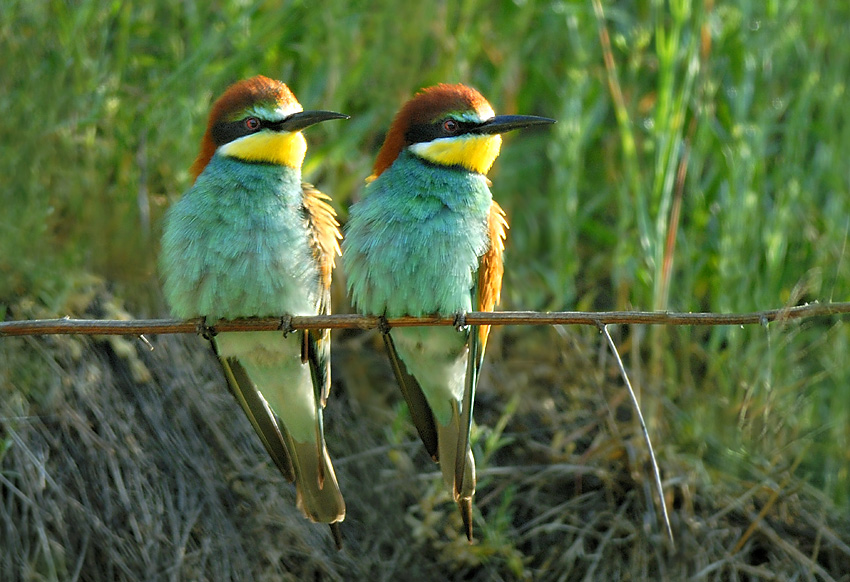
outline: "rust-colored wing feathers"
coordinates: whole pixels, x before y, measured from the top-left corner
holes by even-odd
[[[307,220],[311,246],[316,260],[319,266],[321,291],[329,296],[332,273],[335,263],[335,257],[341,254],[339,241],[342,237],[335,212],[328,202],[331,198],[324,194],[311,185],[304,182],[302,186],[303,192],[303,205]],[[323,313],[330,313],[329,301],[323,303],[320,310]]]
[[[503,255],[505,247],[506,232],[509,227],[503,210],[496,201],[492,201],[488,222],[490,248],[480,259],[478,287],[479,299],[477,311],[492,311],[499,302],[504,268]],[[490,329],[490,325],[480,325],[479,330],[482,348],[485,346]]]
[[[342,237],[335,212],[328,202],[331,198],[305,182],[302,186],[303,196],[303,206],[308,228],[310,244],[319,269],[319,300],[318,311],[322,314],[331,314],[331,297],[330,288],[335,259],[340,253],[339,241]],[[330,330],[312,330],[305,334],[306,353],[319,390],[318,398],[323,407],[326,403],[330,390]]]

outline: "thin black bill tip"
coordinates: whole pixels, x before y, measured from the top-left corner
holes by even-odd
[[[288,131],[292,132],[301,130],[321,122],[338,119],[350,119],[349,115],[331,111],[319,110],[312,110],[308,111],[304,111],[293,114],[281,121],[276,129]]]
[[[525,115],[499,115],[485,121],[477,127],[472,130],[471,133],[488,134],[499,134],[518,129],[541,125],[547,125],[556,123],[555,119],[537,116]]]

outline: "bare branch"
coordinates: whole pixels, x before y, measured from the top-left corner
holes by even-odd
[[[850,313],[850,302],[818,303],[756,312],[727,314],[623,311],[599,312],[534,312],[530,311],[470,312],[465,315],[466,325],[582,325],[639,324],[662,325],[749,325]],[[284,331],[284,317],[225,320],[205,325],[202,319],[181,321],[172,319],[130,320],[57,319],[10,321],[0,322],[0,336],[65,334],[102,335],[127,335],[246,331]],[[375,329],[381,327],[381,317],[354,314],[332,314],[334,315],[294,316],[287,322],[291,329]],[[403,317],[386,320],[390,327],[431,326],[457,325],[457,315],[445,316]]]

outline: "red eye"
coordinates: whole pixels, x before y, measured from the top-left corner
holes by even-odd
[[[259,119],[255,117],[249,117],[244,120],[245,127],[249,130],[254,131],[259,130],[261,123]]]
[[[452,119],[446,119],[442,125],[443,129],[448,133],[455,133],[459,128],[458,122]]]

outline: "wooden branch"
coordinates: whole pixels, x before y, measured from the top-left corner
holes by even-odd
[[[451,316],[402,317],[386,320],[390,327],[469,325],[598,325],[615,324],[685,325],[749,325],[850,313],[850,302],[824,304],[818,303],[756,312],[735,314],[618,311],[608,312],[532,312],[528,311],[472,312],[459,317]],[[168,319],[140,320],[101,320],[64,318],[58,319],[12,321],[0,322],[0,337],[9,336],[63,334],[106,335],[128,335],[247,331],[273,331],[326,328],[337,329],[373,329],[381,326],[381,317],[353,314],[326,315],[226,320],[221,320],[206,328],[202,319],[184,321]]]

